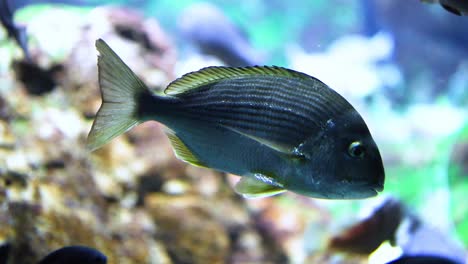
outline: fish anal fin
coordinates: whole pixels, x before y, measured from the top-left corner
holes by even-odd
[[[193,153],[185,144],[175,133],[175,132],[169,129],[166,129],[165,132],[169,139],[174,150],[174,152],[177,158],[191,164],[195,166],[200,167],[206,168],[207,166],[194,155]]]
[[[267,197],[275,195],[282,193],[286,191],[281,185],[275,182],[273,178],[266,176],[263,174],[255,173],[253,177],[249,176],[245,176],[241,178],[237,184],[235,185],[234,190],[241,195],[246,198],[258,198]]]

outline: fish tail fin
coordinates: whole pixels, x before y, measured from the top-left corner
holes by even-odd
[[[148,88],[103,40],[100,39],[96,41],[96,47],[100,54],[98,58],[98,73],[102,99],[102,104],[97,113],[87,140],[87,146],[88,150],[93,151],[101,147],[107,143],[112,139],[124,133],[136,125],[142,122],[138,117],[137,113],[138,109],[138,99],[142,93],[148,92]]]

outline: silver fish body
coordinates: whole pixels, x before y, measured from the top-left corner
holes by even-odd
[[[318,80],[305,74],[279,67],[250,67],[242,68],[220,67],[209,67],[196,72],[187,74],[171,83],[165,91],[165,95],[157,95],[149,92],[144,85],[103,41],[97,41],[97,47],[101,54],[98,65],[103,99],[103,103],[89,136],[90,149],[98,148],[114,137],[139,123],[150,120],[159,121],[168,127],[168,135],[179,158],[195,165],[212,168],[246,177],[236,185],[236,191],[248,197],[268,196],[288,190],[312,197],[340,199],[364,198],[375,195],[383,189],[384,173],[381,157],[365,123],[356,110],[340,95]],[[129,113],[119,115],[117,107],[129,106]],[[122,124],[112,125],[120,119],[106,120],[108,115],[121,117]],[[133,109],[128,103],[132,97]]]

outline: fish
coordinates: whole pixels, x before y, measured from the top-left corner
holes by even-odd
[[[406,209],[402,202],[390,197],[384,200],[380,206],[368,217],[346,229],[339,234],[332,237],[329,242],[328,249],[335,251],[339,251],[353,254],[368,255],[375,251],[385,241],[389,241],[391,245],[395,245],[395,240],[396,232],[400,224],[406,213]]]
[[[370,216],[346,229],[338,235],[331,238],[328,246],[328,250],[333,251],[338,251],[349,254],[365,256],[372,254],[379,255],[386,250],[381,247],[382,243],[388,241],[391,246],[401,249],[402,253],[400,257],[387,264],[406,263],[440,263],[457,264],[466,263],[466,251],[458,240],[452,236],[450,232],[446,233],[428,223],[426,219],[414,212],[411,206],[393,197],[389,197],[382,201],[378,207]]]
[[[17,10],[25,7],[29,5],[40,4],[72,4],[78,6],[90,5],[83,0],[34,0],[0,0],[0,21],[3,26],[7,32],[8,37],[14,39],[22,50],[26,61],[31,62],[31,58],[28,46],[28,37],[26,27],[18,24],[14,22],[14,14]]]
[[[170,83],[163,92],[152,92],[102,39],[98,39],[95,44],[98,51],[98,76],[102,99],[102,103],[97,113],[87,139],[87,148],[91,151],[98,149],[115,137],[141,123],[153,120],[163,124],[177,158],[196,166],[209,168],[241,176],[240,181],[233,187],[236,192],[247,198],[267,197],[289,191],[310,197],[329,199],[360,199],[374,196],[383,189],[385,175],[381,155],[362,117],[346,99],[317,79],[306,74],[289,69],[275,66],[234,67],[212,66],[186,74]]]
[[[50,253],[37,263],[40,264],[61,264],[65,263],[70,264],[107,264],[107,258],[104,254],[97,250],[91,247],[75,245],[76,246],[69,246],[63,247],[54,251]]]
[[[443,257],[426,255],[427,256],[421,255],[423,256],[402,256],[392,261],[387,263],[388,264],[462,264],[454,261]]]
[[[28,61],[18,60],[20,61],[14,61],[11,68],[14,70],[16,78],[19,81],[23,84],[25,89],[30,95],[39,96],[49,93],[57,87],[58,83],[58,77],[64,70],[64,66],[59,63],[54,64],[49,67],[45,67],[41,66],[34,62]]]
[[[16,24],[13,19],[14,11],[12,7],[12,3],[8,0],[0,0],[0,21],[3,26],[7,32],[8,36],[14,39],[22,50],[24,55],[25,59],[29,61],[30,60],[30,56],[27,43],[27,38],[26,29],[24,26]]]
[[[409,261],[410,259],[416,263],[450,263],[459,264],[466,263],[466,251],[459,239],[453,236],[451,232],[443,232],[440,228],[435,226],[431,218],[426,219],[415,213],[408,207],[406,215],[400,223],[395,233],[395,243],[402,251],[402,256],[409,259],[408,263],[414,263]],[[422,261],[427,257],[427,262]],[[429,262],[429,260],[434,260],[434,262]],[[398,263],[405,263],[407,262],[395,262]],[[437,261],[446,261],[444,262],[435,262]]]
[[[178,27],[182,36],[195,45],[203,54],[214,56],[218,58],[227,66],[237,67],[246,66],[252,66],[261,63],[263,54],[256,50],[249,41],[245,33],[227,17],[221,10],[211,3],[202,2],[193,4],[183,11],[179,19]]]
[[[10,252],[11,248],[11,244],[7,243],[3,243],[5,244],[0,245],[0,264],[6,264],[8,263],[8,259]]]
[[[468,16],[468,1],[464,0],[421,0],[422,2],[433,3],[438,3],[447,11],[458,16]]]

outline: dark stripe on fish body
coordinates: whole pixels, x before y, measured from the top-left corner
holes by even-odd
[[[215,115],[218,114],[222,114],[225,112],[235,112],[241,114],[245,112],[247,115],[258,116],[259,112],[265,108],[266,108],[270,111],[262,113],[263,116],[273,118],[281,120],[285,120],[290,122],[309,123],[314,123],[319,124],[313,119],[311,119],[309,113],[302,111],[294,111],[292,107],[290,108],[286,107],[276,104],[272,104],[266,105],[261,103],[255,102],[247,102],[243,101],[239,102],[225,101],[220,103],[206,104],[199,110],[204,109],[212,111]],[[196,111],[198,111],[198,108],[192,108]],[[262,116],[259,116],[260,119]]]
[[[226,86],[220,83],[216,88],[217,92],[213,91],[212,95],[236,94],[239,96],[243,95],[247,96],[251,95],[256,94],[268,95],[268,97],[273,97],[281,95],[286,98],[302,100],[302,94],[294,91],[294,89],[289,89],[292,87],[287,87],[285,88],[280,84],[270,82],[266,82],[263,80],[259,81],[258,83],[252,84],[250,80],[236,80],[236,82],[228,83]]]
[[[191,107],[203,106],[212,102],[234,101],[235,102],[249,102],[253,104],[271,101],[271,105],[279,105],[285,108],[289,108],[298,111],[302,112],[304,116],[310,115],[314,119],[318,120],[324,118],[325,113],[331,114],[338,110],[330,109],[327,113],[327,108],[330,108],[329,104],[319,102],[317,103],[312,103],[319,99],[303,97],[295,96],[289,96],[281,93],[266,91],[247,93],[249,92],[239,94],[239,90],[228,90],[227,92],[220,94],[219,93],[213,94],[208,94],[200,98],[189,100],[186,106]]]
[[[315,105],[310,105],[311,100],[305,96],[302,97],[290,95],[276,91],[255,91],[255,90],[250,93],[240,94],[242,95],[234,94],[222,94],[223,98],[229,98],[227,95],[235,96],[237,100],[241,101],[244,100],[250,100],[255,99],[260,102],[265,102],[269,101],[273,104],[276,104],[284,107],[285,108],[290,108],[298,111],[303,110],[303,112],[306,112],[315,116],[315,119],[319,117],[316,115],[326,112]],[[316,111],[310,111],[314,109]],[[326,106],[325,104],[321,107]]]
[[[311,113],[309,108],[293,102],[290,100],[284,100],[281,96],[271,97],[267,94],[225,94],[214,97],[204,98],[202,102],[197,100],[196,104],[191,103],[186,106],[188,106],[196,108],[197,106],[202,107],[207,107],[216,106],[220,108],[224,107],[228,108],[237,107],[235,106],[241,107],[245,106],[258,109],[258,113],[265,114],[271,112],[280,115],[286,111],[288,115],[292,111],[311,121],[313,120],[309,117]]]
[[[205,110],[206,111],[196,111],[191,114],[191,119],[213,122],[213,119],[218,119],[223,120],[216,124],[222,124],[243,131],[251,131],[256,133],[249,133],[251,134],[259,136],[263,138],[270,139],[283,142],[290,141],[297,143],[304,138],[304,129],[299,127],[291,127],[287,121],[283,122],[289,127],[274,124],[266,118],[261,118],[262,122],[259,121],[258,115],[253,117],[254,121],[248,121],[238,122],[239,116],[240,115],[228,113],[215,115],[217,118],[211,118],[210,112]],[[242,118],[248,120],[244,115]]]
[[[313,86],[317,86],[317,83],[313,82],[309,82],[297,81],[296,79],[286,78],[277,78],[273,79],[269,78],[264,78],[266,79],[261,79],[256,82],[254,86],[260,87],[264,87],[268,89],[266,90],[277,91],[286,94],[297,96],[311,95],[316,97],[321,95],[323,91],[319,91]],[[247,80],[242,80],[248,84],[251,81]]]
[[[311,109],[318,111],[322,110],[327,113],[332,114],[338,112],[340,107],[340,101],[345,101],[340,98],[334,98],[333,94],[328,91],[320,93],[307,88],[302,82],[296,82],[298,88],[302,86],[303,89],[295,89],[290,85],[276,82],[272,84],[271,80],[262,80],[252,86],[252,81],[245,78],[228,84],[227,86],[219,87],[220,83],[216,88],[217,92],[207,93],[204,95],[209,97],[209,99],[214,100],[219,99],[214,96],[221,96],[226,93],[234,93],[239,98],[244,95],[258,94],[267,95],[267,98],[285,98],[286,100],[280,102],[286,104],[295,103],[294,106],[300,105],[304,105]],[[331,94],[330,98],[324,96],[323,93]],[[272,90],[271,86],[276,86]],[[203,103],[203,96],[198,101],[201,99]],[[316,103],[311,104],[312,100]],[[332,102],[331,104],[326,102]],[[290,104],[288,107],[292,107]],[[350,107],[347,104],[346,107]]]
[[[317,125],[317,123],[312,120],[304,113],[296,111],[295,112],[291,109],[286,108],[277,104],[272,104],[266,105],[262,103],[245,101],[235,102],[226,101],[221,103],[208,103],[200,107],[186,108],[186,111],[193,112],[202,112],[207,113],[211,117],[226,118],[227,115],[235,115],[230,119],[240,119],[238,120],[247,122],[251,121],[256,122],[268,121],[267,124],[271,125],[275,125],[274,121],[277,119],[281,121],[285,121],[285,125],[299,125],[302,123],[311,123]],[[266,118],[272,119],[269,122]],[[248,118],[243,118],[244,114]]]
[[[303,113],[280,107],[274,105],[268,106],[268,112],[259,112],[265,107],[261,105],[248,103],[228,103],[226,102],[222,105],[208,105],[203,108],[188,110],[190,112],[194,112],[196,113],[201,111],[208,112],[211,117],[220,117],[217,119],[235,114],[231,119],[236,119],[236,117],[241,120],[246,121],[248,119],[253,122],[264,122],[273,126],[277,123],[285,122],[284,126],[289,126],[293,127],[296,126],[311,125],[320,126],[320,123],[311,119]]]
[[[244,131],[252,131],[256,136],[260,135],[269,139],[278,139],[291,137],[288,141],[299,141],[322,128],[327,120],[343,112],[351,107],[346,101],[333,91],[320,82],[313,79],[309,82],[301,81],[291,78],[279,78],[272,76],[267,76],[263,78],[234,78],[210,84],[176,96],[182,101],[182,105],[179,109],[179,114],[199,120],[221,124]]]
[[[347,104],[343,105],[342,102],[346,102],[340,96],[336,96],[335,92],[328,88],[324,89],[318,90],[307,89],[307,84],[301,82],[297,82],[293,85],[296,85],[298,91],[301,91],[296,95],[300,98],[303,99],[302,102],[309,105],[317,105],[321,109],[332,114],[336,114],[340,112],[344,106],[346,109],[350,106]],[[313,100],[314,104],[311,104]]]
[[[274,117],[270,118],[266,117],[260,118],[253,113],[252,115],[246,114],[245,112],[241,114],[237,114],[236,111],[232,111],[230,115],[224,115],[220,122],[222,124],[224,124],[233,128],[242,128],[251,130],[262,129],[262,128],[267,131],[278,130],[287,130],[293,133],[299,134],[303,133],[303,129],[299,126],[291,122],[287,119],[279,119]]]
[[[229,126],[233,128],[241,128],[251,130],[262,130],[266,131],[279,130],[279,133],[286,129],[288,133],[303,134],[303,130],[299,127],[291,123],[289,119],[280,119],[276,118],[272,119],[268,119],[268,117],[260,118],[258,116],[254,109],[240,109],[243,110],[252,110],[251,115],[247,111],[239,112],[238,109],[231,109],[229,112],[225,111],[220,111],[216,112],[216,110],[212,108],[206,109],[201,108],[196,111],[189,111],[185,114],[191,114],[191,118],[210,122],[214,122]],[[213,120],[220,120],[217,122]]]
[[[227,95],[231,95],[236,97],[236,101],[246,101],[254,104],[259,103],[249,99],[257,94],[260,102],[271,100],[272,104],[276,104],[284,106],[284,108],[290,108],[298,111],[302,109],[306,110],[307,114],[312,116],[315,119],[326,119],[327,117],[339,112],[341,107],[334,106],[343,100],[334,100],[334,102],[327,102],[320,93],[313,93],[311,97],[308,93],[294,93],[290,91],[296,91],[287,86],[283,87],[279,86],[272,89],[269,82],[262,86],[253,85],[245,79],[241,81],[247,82],[247,85],[235,83],[241,80],[236,80],[236,82],[225,85],[218,84],[217,87],[209,91],[200,93],[195,95],[191,98],[187,98],[187,106],[196,107],[197,105],[202,106],[209,102],[219,102],[230,99]],[[272,84],[278,86],[276,82]],[[239,88],[235,86],[240,86]]]
[[[228,126],[232,128],[250,131],[255,131],[254,135],[262,135],[262,137],[271,139],[274,138],[280,138],[286,136],[293,138],[302,138],[304,131],[299,130],[295,127],[284,127],[280,125],[272,126],[271,122],[258,122],[258,117],[255,122],[249,121],[247,119],[236,114],[224,115],[225,116],[218,115],[214,118],[210,115],[209,111],[201,111],[197,112],[192,112],[192,114],[186,116],[191,116],[191,119],[196,119],[211,122],[214,120],[222,120],[215,123],[220,124]],[[208,118],[204,119],[203,116],[208,116]]]

